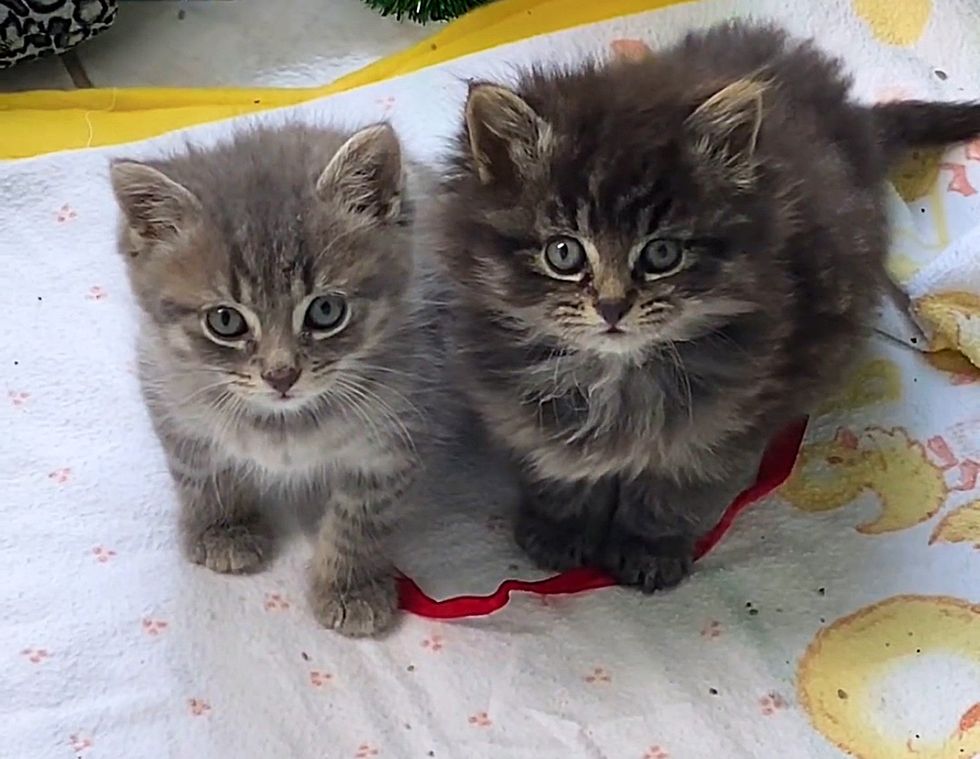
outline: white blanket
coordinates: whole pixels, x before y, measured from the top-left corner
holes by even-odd
[[[236,125],[220,122],[135,145],[0,164],[0,259],[3,263],[0,356],[0,756],[12,759],[223,757],[514,759],[666,759],[835,757],[957,759],[980,756],[980,606],[980,494],[980,373],[950,353],[929,358],[883,336],[870,343],[866,362],[812,425],[798,470],[781,494],[751,508],[680,589],[651,599],[621,588],[562,598],[518,597],[499,615],[445,624],[410,616],[383,642],[351,642],[317,628],[302,598],[307,547],[298,542],[269,571],[254,577],[223,577],[184,563],[175,544],[174,494],[133,376],[134,306],[114,245],[115,209],[105,173],[109,156],[151,156],[190,139],[204,144],[227,135]],[[631,54],[732,15],[777,19],[798,35],[811,35],[848,61],[862,99],[907,95],[951,99],[980,96],[980,14],[973,0],[853,1],[706,0],[527,41],[260,119],[295,119],[354,126],[389,117],[415,156],[433,159],[457,125],[467,77],[506,78],[512,63],[576,60],[587,54]],[[899,183],[907,203],[894,196],[896,273],[918,304],[917,316],[936,344],[953,344],[922,300],[946,290],[977,295],[980,209],[970,188],[980,186],[977,145],[958,147]],[[533,576],[491,498],[486,512],[448,521],[425,536],[407,566],[433,595],[491,590],[504,577]],[[898,317],[882,328],[922,348],[918,334]]]

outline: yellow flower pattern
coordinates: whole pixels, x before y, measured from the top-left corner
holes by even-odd
[[[853,5],[854,11],[868,26],[873,36],[882,43],[899,46],[907,46],[915,43],[921,36],[928,22],[932,5],[931,0],[902,0],[898,3],[894,0],[854,0]]]
[[[937,513],[944,502],[948,491],[943,468],[930,460],[924,445],[910,438],[903,428],[885,429],[872,427],[863,431],[860,437],[843,427],[832,440],[812,444],[803,448],[792,476],[780,490],[780,495],[797,509],[809,512],[821,512],[841,508],[849,504],[865,491],[873,492],[880,506],[880,513],[875,518],[856,527],[859,532],[872,535],[906,529],[927,520]]]
[[[901,695],[888,690],[896,672],[918,657],[941,656],[954,658],[967,667],[980,666],[980,607],[955,597],[904,595],[890,598],[838,620],[818,632],[799,662],[797,677],[798,699],[816,729],[841,750],[858,759],[960,759],[980,753],[980,703],[966,704],[962,711],[947,714],[944,721],[953,727],[944,735],[929,738],[906,725],[892,724],[873,718],[880,701]],[[947,696],[940,705],[951,711],[956,708],[956,699]]]

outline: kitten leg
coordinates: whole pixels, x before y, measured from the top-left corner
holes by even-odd
[[[230,472],[180,471],[172,466],[181,506],[179,523],[185,553],[191,561],[221,573],[249,573],[259,570],[272,555],[274,542],[271,529],[259,512],[258,499],[247,483]]]
[[[645,593],[671,588],[679,584],[691,571],[696,540],[716,524],[729,504],[752,481],[756,470],[754,466],[746,468],[739,467],[740,475],[708,482],[678,484],[672,479],[654,475],[646,475],[620,483],[618,505],[601,553],[601,565],[622,584],[638,586]]]
[[[607,528],[614,503],[614,481],[606,479],[597,483],[544,480],[528,481],[524,483],[523,496],[515,528],[515,539],[519,546],[542,568],[560,571],[592,564],[597,558],[597,552]]]
[[[394,526],[394,513],[402,505],[412,474],[410,466],[390,475],[351,474],[336,484],[320,526],[312,564],[311,605],[315,616],[322,625],[351,637],[379,635],[391,626],[397,606],[397,595],[393,568],[384,545]]]

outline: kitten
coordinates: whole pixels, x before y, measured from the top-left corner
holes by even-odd
[[[519,465],[524,491],[515,537],[532,558],[551,569],[598,564],[621,581],[649,592],[677,584],[690,570],[695,539],[713,526],[731,499],[753,479],[768,436],[805,411],[847,366],[877,297],[887,247],[884,190],[885,173],[906,147],[962,140],[980,132],[980,105],[907,102],[868,107],[851,102],[840,63],[774,29],[729,24],[692,36],[646,60],[525,74],[515,90],[483,82],[470,87],[463,128],[444,187],[441,254],[457,286],[456,333],[466,359],[467,390],[489,429]]]
[[[165,161],[114,161],[110,179],[124,217],[120,245],[143,317],[139,347],[142,389],[179,494],[182,541],[190,560],[218,572],[241,573],[259,570],[272,556],[277,512],[313,507],[321,512],[312,567],[311,603],[321,624],[353,636],[379,633],[391,624],[397,596],[385,542],[404,509],[419,468],[427,417],[420,410],[420,396],[427,393],[434,356],[424,358],[435,332],[423,319],[420,292],[424,277],[413,264],[412,219],[403,191],[406,180],[398,138],[388,125],[371,126],[348,137],[333,131],[296,125],[278,129],[256,128],[210,150],[194,149]]]

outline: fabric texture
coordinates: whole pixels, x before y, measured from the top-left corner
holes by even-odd
[[[106,172],[111,156],[147,157],[224,138],[240,123],[222,121],[137,144],[0,163],[0,259],[4,264],[0,349],[0,757],[39,759],[126,757],[527,758],[702,759],[706,757],[944,759],[980,756],[980,372],[958,353],[913,351],[926,339],[900,306],[883,315],[855,371],[811,419],[794,473],[777,493],[753,504],[677,590],[650,598],[620,587],[546,598],[520,592],[497,614],[446,623],[408,614],[386,640],[352,642],[316,627],[303,597],[309,545],[295,540],[268,571],[252,577],[222,577],[184,562],[177,548],[173,487],[141,401],[134,372],[135,308],[114,243],[117,218]],[[415,159],[433,160],[456,128],[469,77],[508,79],[513,66],[537,61],[570,62],[588,55],[641,55],[694,29],[735,15],[776,19],[846,59],[859,97],[872,101],[900,88],[910,95],[948,99],[980,96],[980,18],[972,1],[891,2],[707,0],[539,37],[294,108],[250,117],[273,123],[286,119],[355,126],[389,118]],[[944,288],[976,294],[975,283],[952,277],[976,264],[980,212],[962,180],[978,187],[980,165],[967,146],[958,146],[898,178],[890,210],[896,230],[892,269],[912,304]],[[501,488],[478,477],[470,484],[480,503],[448,503],[445,515],[418,525],[398,566],[433,598],[490,593],[506,578],[542,579],[513,544]],[[926,278],[945,261],[948,275]]]
[[[255,88],[100,88],[86,90],[0,93],[0,158],[22,158],[60,150],[112,145],[150,138],[175,129],[269,109],[294,105],[410,73],[529,37],[677,4],[686,0],[604,0],[600,3],[585,3],[580,0],[496,0],[451,23],[426,40],[399,53],[387,57],[322,87],[289,89]]]
[[[61,54],[110,27],[115,20],[117,9],[117,0],[48,0],[42,3],[35,0],[0,0],[0,69],[48,55]]]

